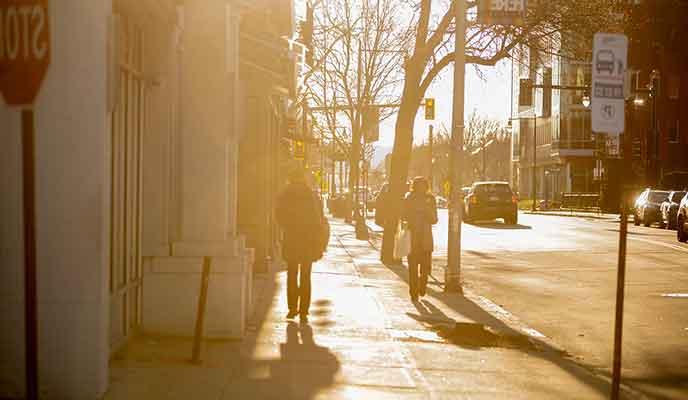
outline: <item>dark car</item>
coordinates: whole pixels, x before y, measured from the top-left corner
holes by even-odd
[[[653,190],[648,188],[640,194],[635,203],[633,209],[634,225],[638,226],[641,222],[644,226],[648,227],[654,223],[660,223],[660,227],[663,223],[660,208],[661,204],[666,200],[669,194],[669,191]]]
[[[677,232],[677,238],[679,242],[684,242],[688,241],[688,194],[686,194],[680,202],[679,207],[677,213],[677,222],[676,226]]]
[[[676,219],[679,206],[680,202],[687,193],[684,191],[671,191],[666,200],[661,204],[660,209],[662,217],[662,224],[666,226],[668,230],[669,229],[676,229]]]
[[[499,218],[503,218],[505,223],[514,225],[518,223],[517,198],[507,182],[476,182],[472,186],[468,194],[465,199],[465,221],[470,222],[478,220],[490,220]]]

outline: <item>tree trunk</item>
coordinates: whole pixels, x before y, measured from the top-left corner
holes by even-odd
[[[407,79],[412,75],[410,80],[406,80],[404,92],[395,127],[395,138],[391,163],[391,171],[389,179],[390,188],[389,215],[385,223],[381,254],[381,260],[385,263],[391,263],[395,261],[393,256],[394,242],[398,221],[401,213],[402,199],[408,189],[407,184],[408,174],[413,142],[413,133],[415,118],[420,102],[418,91],[420,80],[420,73],[412,74],[407,73]]]
[[[357,209],[359,199],[357,198],[358,188],[357,188],[360,171],[359,166],[362,146],[361,145],[361,130],[357,115],[357,117],[353,119],[352,126],[352,142],[349,160],[350,160],[349,183],[348,188],[351,195],[352,206],[351,209],[352,215],[347,217],[353,218]]]

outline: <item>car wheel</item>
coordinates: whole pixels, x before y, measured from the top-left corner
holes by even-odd
[[[647,216],[648,215],[644,215],[642,220],[643,224],[645,227],[649,227],[651,224],[651,222]]]
[[[677,222],[677,240],[680,242],[684,243],[688,241],[688,234],[685,233],[684,223],[683,218],[679,218]]]

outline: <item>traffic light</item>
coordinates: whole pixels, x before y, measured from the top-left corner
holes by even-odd
[[[305,62],[312,67],[314,63],[313,50],[313,40],[314,20],[313,7],[308,2],[306,12],[306,19],[300,23],[299,29],[300,31],[299,38],[299,42],[303,44],[307,49]]]
[[[425,100],[425,120],[434,120],[435,118],[435,99],[433,98],[428,98],[426,99]]]
[[[295,140],[294,143],[294,159],[297,160],[304,160],[305,158],[305,145],[304,141],[300,140]]]

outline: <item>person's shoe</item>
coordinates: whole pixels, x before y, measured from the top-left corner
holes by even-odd
[[[296,317],[299,314],[295,311],[289,311],[289,313],[288,313],[286,318],[288,319],[292,319]]]
[[[306,324],[304,323],[308,323],[308,316],[305,314],[301,314],[300,317],[300,322]]]
[[[411,295],[411,299],[413,303],[418,302],[418,295]]]
[[[426,296],[426,291],[427,290],[423,289],[419,291],[419,297],[423,297]]]

